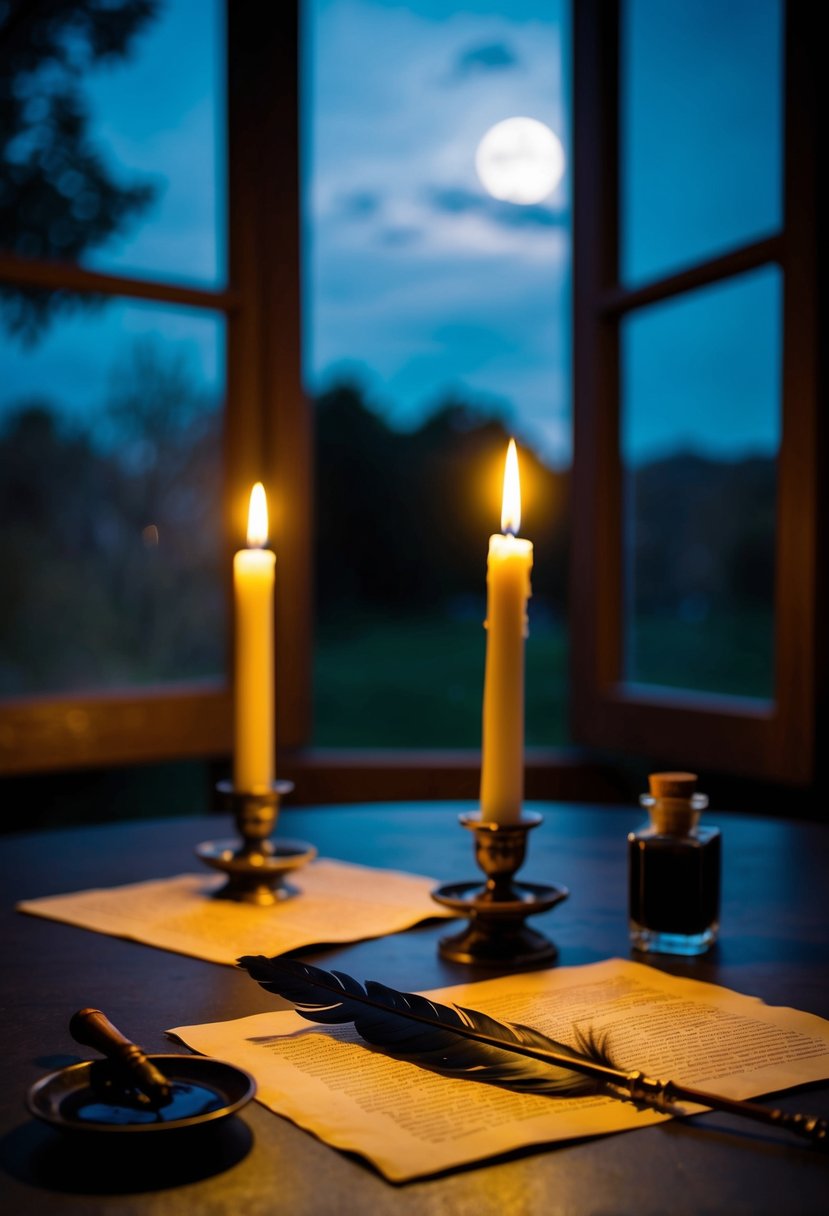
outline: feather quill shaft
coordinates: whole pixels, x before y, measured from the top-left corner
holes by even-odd
[[[363,986],[345,973],[326,971],[290,960],[248,956],[237,961],[264,988],[291,1001],[302,1016],[320,1023],[339,1024],[352,1022],[364,1041],[448,1076],[463,1076],[520,1091],[570,1096],[595,1093],[613,1073],[597,1062],[586,1076],[586,1069],[571,1067],[572,1062],[588,1064],[567,1048],[530,1027],[500,1022],[480,1012],[440,1005],[416,994],[399,992],[371,980]]]
[[[520,1091],[567,1097],[603,1092],[615,1097],[665,1109],[682,1100],[784,1128],[815,1143],[829,1144],[829,1120],[802,1114],[793,1114],[747,1101],[727,1098],[668,1080],[650,1078],[639,1070],[627,1071],[612,1066],[586,1037],[580,1036],[579,1051],[558,1042],[528,1026],[499,1021],[483,1013],[458,1006],[445,1006],[416,994],[401,992],[371,980],[362,985],[346,973],[327,971],[288,959],[246,956],[236,960],[263,988],[291,1002],[303,1018],[325,1024],[353,1023],[364,1041],[447,1076],[464,1077]]]

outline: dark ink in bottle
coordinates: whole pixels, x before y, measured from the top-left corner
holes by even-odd
[[[628,835],[630,936],[635,948],[642,951],[685,955],[703,954],[714,942],[718,934],[721,855],[721,833],[716,827],[700,826],[698,817],[709,801],[696,791],[697,776],[687,773],[656,773],[649,777],[650,793],[639,800],[650,812],[650,823]]]

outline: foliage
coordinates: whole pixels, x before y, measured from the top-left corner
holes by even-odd
[[[139,344],[120,366],[104,411],[91,411],[88,425],[70,425],[51,401],[21,403],[0,431],[0,521],[0,563],[4,571],[4,595],[0,599],[0,691],[7,694],[144,683],[217,674],[223,668],[224,572],[222,562],[220,484],[220,414],[179,359],[150,344]]]
[[[627,536],[630,566],[634,576],[634,610],[645,613],[667,613],[704,619],[713,604],[723,601],[748,608],[767,609],[773,601],[776,463],[768,457],[748,457],[737,461],[712,459],[697,455],[680,453],[635,469],[630,478],[630,517]]]
[[[448,400],[411,433],[394,430],[367,405],[357,385],[339,384],[318,398],[316,409],[317,471],[317,583],[322,620],[347,616],[351,605],[360,613],[373,610],[438,612],[470,596],[482,596],[488,535],[499,529],[501,482],[509,433],[500,419],[479,412],[462,401]],[[550,471],[528,447],[520,455],[522,483],[528,488],[525,532],[535,542],[534,593],[547,599],[560,614],[565,605],[569,475]]]
[[[156,193],[149,182],[126,183],[117,181],[89,134],[89,114],[83,91],[83,76],[93,68],[129,56],[137,33],[159,12],[159,0],[4,0],[0,5],[0,248],[22,256],[77,261],[85,251],[103,243],[148,208]],[[11,333],[34,342],[56,312],[83,303],[95,305],[96,297],[7,285],[0,294],[0,316]]]

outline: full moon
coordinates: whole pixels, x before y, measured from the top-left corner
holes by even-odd
[[[561,142],[552,130],[540,121],[527,117],[512,117],[496,124],[484,135],[476,151],[475,163],[478,175],[485,189],[496,199],[524,205],[538,203],[551,194],[561,180],[564,170],[564,154]]]

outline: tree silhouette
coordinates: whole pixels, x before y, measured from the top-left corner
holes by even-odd
[[[450,601],[470,595],[483,595],[487,537],[499,527],[500,478],[509,434],[503,421],[455,398],[447,400],[411,432],[396,431],[368,406],[359,385],[340,382],[324,393],[316,401],[316,581],[321,619],[344,620],[350,611],[442,612]],[[535,547],[534,596],[541,596],[562,613],[566,595],[566,539],[568,532],[568,475],[552,472],[526,447],[521,450],[521,474],[529,493],[531,534]]]
[[[59,400],[22,400],[0,420],[0,462],[5,474],[0,483],[0,564],[5,578],[0,604],[0,695],[11,695],[85,687],[99,688],[206,676],[222,670],[225,615],[220,490],[222,473],[220,404],[208,393],[182,351],[146,339],[133,345],[115,364],[106,401],[69,422]]]
[[[0,3],[0,247],[24,257],[74,260],[120,231],[149,206],[155,196],[155,187],[146,181],[129,184],[117,181],[89,134],[89,113],[83,90],[83,76],[97,65],[128,57],[136,34],[159,12],[160,0],[5,0]],[[0,315],[7,329],[28,343],[36,340],[56,312],[81,304],[96,305],[99,297],[6,284],[0,294]]]

